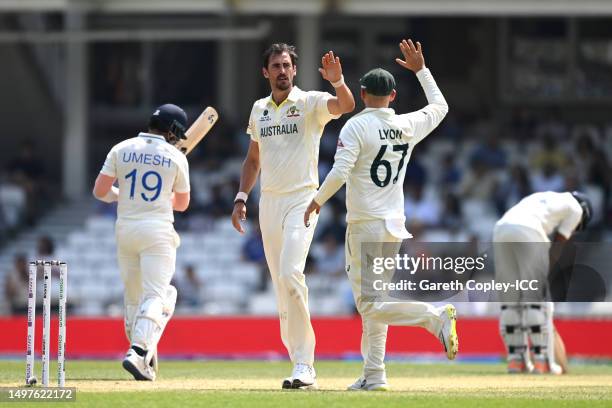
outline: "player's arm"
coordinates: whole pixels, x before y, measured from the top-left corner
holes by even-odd
[[[422,109],[402,116],[408,118],[414,125],[414,129],[413,133],[417,142],[421,140],[437,127],[448,113],[449,107],[442,93],[438,87],[429,69],[425,66],[425,62],[420,42],[416,41],[416,45],[410,40],[402,40],[399,46],[404,59],[396,58],[396,62],[403,67],[415,73],[423,89],[427,99],[428,105]]]
[[[339,115],[353,111],[355,107],[355,100],[349,88],[344,82],[344,78],[342,74],[342,69],[339,57],[335,56],[332,50],[322,56],[322,66],[319,71],[324,79],[329,81],[335,89],[336,96],[331,98],[327,101],[327,107],[330,114],[335,115]]]
[[[257,142],[251,140],[247,154],[242,166],[239,192],[234,202],[234,208],[232,214],[232,223],[234,227],[238,232],[243,233],[245,232],[243,227],[240,222],[246,220],[246,201],[256,182],[260,169],[260,160],[259,147]]]
[[[174,192],[171,197],[173,210],[180,212],[186,211],[189,205],[190,201],[190,192],[181,193],[177,192]]]
[[[553,267],[560,259],[566,249],[567,244],[579,225],[582,219],[582,209],[576,200],[572,199],[562,208],[563,214],[562,220],[557,228],[553,238],[553,243],[550,250],[549,256],[550,266]]]
[[[304,216],[304,225],[309,228],[309,219],[313,211],[318,214],[322,205],[327,201],[344,185],[356,163],[360,150],[360,144],[350,125],[343,128],[339,137],[339,144],[334,159],[334,164],[331,170],[326,177],[317,194],[306,209]]]
[[[101,201],[108,203],[116,202],[118,200],[119,190],[117,187],[113,186],[114,180],[115,182],[115,177],[100,173],[97,178],[94,185],[93,194],[95,198]]]
[[[557,264],[563,253],[565,247],[565,243],[570,239],[559,232],[555,232],[552,245],[551,245],[549,253],[549,264],[551,268]]]
[[[108,203],[116,202],[118,200],[119,188],[112,186],[116,178],[116,161],[117,151],[114,147],[108,154],[97,178],[94,185],[93,194],[96,199]]]
[[[190,200],[190,193],[191,189],[190,187],[189,164],[185,156],[180,156],[177,160],[177,172],[172,189],[171,202],[173,210],[179,212],[185,212],[189,206]]]

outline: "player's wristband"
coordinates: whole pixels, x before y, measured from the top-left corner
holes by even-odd
[[[342,74],[341,77],[338,81],[334,82],[331,82],[331,84],[334,88],[338,88],[343,86],[345,84],[344,80],[344,76]]]
[[[248,194],[244,192],[238,192],[234,200],[234,204],[238,202],[241,202],[245,204],[248,198]]]

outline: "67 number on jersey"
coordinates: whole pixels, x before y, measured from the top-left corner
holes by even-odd
[[[382,159],[387,149],[387,145],[382,145],[370,168],[370,173],[372,181],[379,187],[385,187],[389,184],[392,174],[392,169],[391,164],[388,160]],[[397,182],[401,171],[409,148],[409,144],[403,144],[401,145],[393,145],[393,152],[401,151],[402,155],[397,168],[397,173],[393,180],[393,185]],[[378,170],[380,166],[383,166],[386,172],[384,180],[381,180],[378,175]]]

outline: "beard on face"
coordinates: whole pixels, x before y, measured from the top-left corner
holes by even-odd
[[[286,90],[290,88],[292,84],[288,77],[285,77],[281,78],[277,78],[276,81],[276,85],[277,89],[282,90]]]

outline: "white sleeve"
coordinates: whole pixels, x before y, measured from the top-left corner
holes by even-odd
[[[186,158],[183,154],[181,158],[184,160],[177,161],[177,176],[174,183],[173,187],[173,191],[179,193],[185,193],[190,192],[189,164]]]
[[[420,110],[399,116],[403,120],[411,124],[415,143],[419,142],[423,139],[437,127],[448,113],[449,107],[443,95],[437,85],[431,73],[427,67],[415,73],[425,93],[428,102],[427,106]]]
[[[102,167],[100,173],[108,176],[116,178],[117,170],[116,163],[117,165],[117,150],[114,146],[108,154]]]
[[[317,194],[314,199],[317,204],[322,205],[338,191],[346,181],[358,158],[361,149],[358,137],[352,126],[345,125],[340,134],[338,141],[338,145],[334,160],[334,164],[331,170],[326,177]]]
[[[329,112],[328,106],[328,102],[331,98],[335,97],[327,92],[311,91],[309,96],[312,100],[313,112],[316,116],[319,123],[323,125],[327,124],[331,120],[339,118],[342,115],[334,115]]]
[[[575,198],[571,197],[571,200],[567,200],[567,204],[565,207],[565,214],[560,224],[557,229],[557,232],[562,235],[567,239],[569,239],[578,226],[582,219],[583,212],[582,208]]]
[[[246,133],[251,136],[249,137],[254,141],[259,143],[259,139],[255,125],[255,122],[253,116],[255,108],[255,105],[253,105],[249,118],[248,125],[246,129]]]

